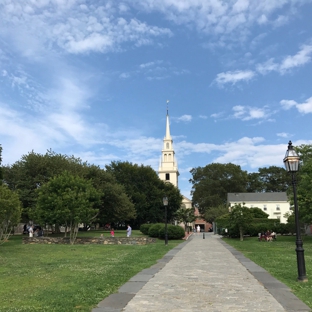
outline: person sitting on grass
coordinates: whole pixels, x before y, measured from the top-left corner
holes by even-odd
[[[110,233],[112,238],[113,236],[114,238],[114,229],[112,227]]]

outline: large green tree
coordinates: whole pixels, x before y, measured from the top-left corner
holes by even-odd
[[[19,194],[23,207],[23,217],[24,221],[29,221],[29,212],[36,206],[37,196],[36,190],[41,186],[48,182],[53,176],[60,174],[65,170],[78,175],[82,173],[83,167],[87,163],[83,163],[79,158],[58,154],[50,150],[49,150],[43,155],[33,151],[21,157],[21,159],[10,166],[5,166],[3,169],[4,180],[11,190],[17,190]]]
[[[18,193],[12,191],[5,185],[0,185],[0,243],[1,243],[8,239],[14,226],[16,226],[20,220],[21,216],[21,205],[19,199]]]
[[[299,217],[301,222],[305,224],[312,224],[312,145],[310,144],[308,145],[302,145],[294,147],[296,151],[300,157],[300,164],[299,171],[295,174],[295,178],[297,186],[297,201],[299,209]],[[291,187],[288,192],[289,198],[293,205],[293,188]],[[290,173],[287,174],[291,177]]]
[[[78,231],[78,224],[83,223],[91,223],[97,216],[99,211],[98,207],[100,203],[100,194],[92,185],[91,181],[82,178],[78,176],[73,175],[66,171],[63,172],[63,173],[53,178],[48,182],[38,188],[38,198],[35,210],[33,213],[37,220],[39,220],[43,223],[64,225],[65,227],[70,229],[70,241],[72,245],[76,238]]]
[[[33,151],[21,157],[21,159],[12,165],[4,167],[4,180],[11,190],[17,190],[24,208],[23,211],[23,219],[26,223],[30,218],[30,213],[36,206],[38,194],[36,190],[56,176],[67,170],[72,174],[92,181],[92,185],[101,193],[101,202],[100,209],[97,221],[108,223],[124,220],[129,220],[135,218],[135,212],[133,204],[125,192],[124,188],[117,182],[113,175],[95,165],[91,165],[86,162],[82,162],[80,158],[55,153],[49,149],[45,154],[40,154]]]
[[[183,223],[184,224],[184,228],[186,231],[187,227],[187,223],[191,223],[195,221],[197,218],[195,215],[195,209],[193,208],[188,208],[182,207],[176,211],[175,215],[175,219],[179,222]]]
[[[226,204],[227,198],[227,193],[242,192],[246,192],[247,178],[247,172],[242,170],[240,166],[230,163],[227,164],[213,163],[202,167],[198,167],[191,170],[192,177],[189,181],[193,184],[192,187],[193,203],[198,206],[199,211],[203,216],[207,210],[211,208]]]
[[[118,183],[123,185],[127,194],[135,206],[136,214],[136,219],[132,222],[135,227],[139,227],[141,224],[151,222],[151,223],[162,222],[164,221],[164,209],[162,201],[163,197],[167,196],[169,200],[168,211],[168,220],[172,220],[175,212],[180,208],[182,201],[182,197],[178,189],[170,183],[165,183],[161,181],[154,170],[148,166],[133,164],[129,162],[112,162],[111,164],[106,166],[106,171],[114,175]]]
[[[92,165],[85,168],[84,178],[91,180],[93,185],[101,194],[101,200],[99,214],[97,220],[101,223],[118,223],[124,221],[129,221],[135,219],[136,213],[134,205],[126,193],[124,186],[117,182],[115,177],[110,173],[94,165]]]
[[[215,221],[216,219],[221,216],[228,213],[228,207],[225,205],[227,204],[222,204],[216,207],[212,207],[206,210],[203,216],[204,220],[205,220],[210,223],[216,222]]]
[[[257,173],[248,173],[248,180],[246,188],[247,192],[283,192],[287,191],[291,181],[289,176],[284,168],[275,166],[271,166],[269,167],[259,168]]]
[[[252,221],[253,219],[253,215],[249,208],[241,204],[235,204],[231,209],[231,210],[229,214],[229,218],[231,226],[237,227],[239,230],[240,237],[240,241],[243,241],[243,237],[244,233],[245,230]]]
[[[2,183],[3,176],[2,171],[2,147],[0,143],[0,186]]]

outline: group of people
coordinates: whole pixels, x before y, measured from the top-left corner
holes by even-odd
[[[31,237],[38,237],[43,236],[43,228],[42,230],[41,226],[35,225],[37,226],[31,225],[29,225],[25,224],[23,230],[23,234],[28,234],[30,238]]]
[[[276,233],[273,231],[267,230],[266,232],[262,232],[258,234],[258,240],[260,241],[264,240],[267,241],[271,241],[276,240]]]
[[[132,229],[130,225],[127,225],[127,237],[130,237],[132,232]],[[111,227],[110,232],[111,237],[115,237],[115,235],[114,228],[112,228]],[[101,234],[101,237],[103,237],[103,234]]]

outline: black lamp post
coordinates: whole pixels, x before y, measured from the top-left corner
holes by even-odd
[[[167,213],[168,199],[166,195],[164,198],[163,196],[163,204],[165,207],[165,245],[168,245],[168,240],[167,225]]]
[[[297,154],[293,148],[291,140],[289,141],[288,148],[285,155],[284,162],[286,170],[291,173],[292,177],[292,181],[294,198],[295,217],[296,235],[296,247],[297,259],[298,277],[298,281],[303,282],[307,282],[308,280],[306,274],[304,254],[303,243],[301,237],[300,231],[299,216],[299,211],[297,202],[296,181],[296,173],[299,169],[299,164],[300,158]]]

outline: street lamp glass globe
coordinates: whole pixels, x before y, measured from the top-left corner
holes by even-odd
[[[293,148],[292,143],[293,142],[289,141],[288,148],[285,155],[283,162],[284,162],[286,171],[291,172],[297,172],[299,169],[299,164],[300,158],[297,154]]]

